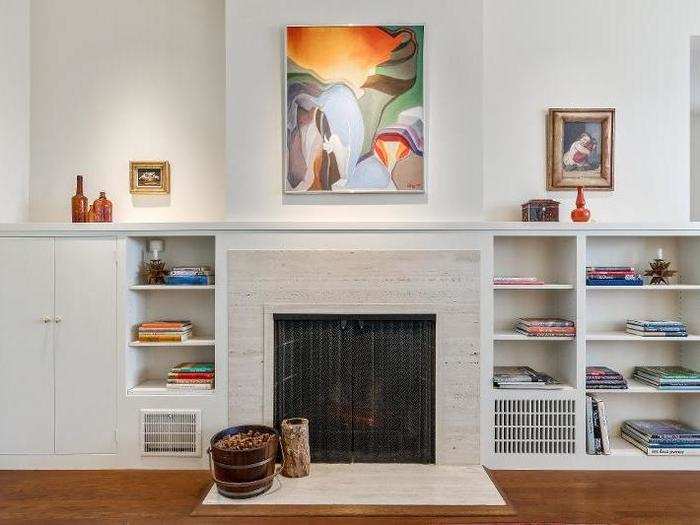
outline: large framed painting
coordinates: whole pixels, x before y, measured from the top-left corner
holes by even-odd
[[[564,109],[554,108],[549,110],[547,122],[547,190],[571,190],[580,186],[592,190],[614,190],[613,164],[614,150],[614,109]]]
[[[353,193],[384,192],[421,193],[425,191],[425,133],[423,72],[424,50],[424,27],[420,25],[397,25],[393,26],[289,26],[285,28],[286,69],[285,74],[285,145],[284,188],[286,193]]]

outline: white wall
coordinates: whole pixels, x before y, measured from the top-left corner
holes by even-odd
[[[587,2],[552,0],[485,0],[484,5],[484,209],[488,219],[517,219],[520,202],[545,194],[545,114],[548,107],[616,107],[615,158],[615,192],[587,193],[592,216],[599,221],[687,221],[689,216],[689,47],[691,34],[700,34],[700,2],[693,0],[591,0]],[[563,201],[562,214],[568,217],[574,193],[551,192],[548,196]]]
[[[481,9],[481,0],[325,0],[297,0],[293,2],[284,0],[227,0],[226,22],[227,44],[227,123],[229,218],[237,220],[439,220],[476,218],[481,214]],[[426,99],[429,148],[427,155],[427,195],[282,195],[283,27],[288,24],[334,24],[426,23]]]
[[[19,222],[27,220],[28,208],[29,146],[29,83],[30,79],[29,14],[29,0],[0,0],[0,187],[0,222]]]
[[[223,0],[31,0],[31,46],[31,149],[30,213],[32,221],[70,221],[69,200],[74,191],[76,174],[86,174],[86,188],[92,201],[102,189],[114,203],[116,221],[161,221],[222,219],[225,215],[225,61]],[[129,193],[128,160],[169,159],[172,170],[171,196],[133,199]]]

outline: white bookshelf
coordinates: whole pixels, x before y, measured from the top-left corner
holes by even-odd
[[[513,230],[493,233],[483,279],[487,292],[484,297],[483,384],[486,388],[482,397],[487,412],[482,420],[482,452],[486,466],[494,468],[559,469],[700,469],[700,457],[649,456],[620,438],[620,427],[626,419],[676,419],[700,427],[700,390],[664,391],[631,379],[635,365],[680,365],[700,369],[700,283],[700,235],[688,231],[630,232],[588,230],[566,232],[544,229],[538,232]],[[586,286],[585,266],[630,265],[643,272],[660,247],[678,273],[667,286],[609,287]],[[560,390],[498,389],[491,386],[492,367],[497,365],[527,365],[558,378],[567,388]],[[611,455],[586,455],[585,401],[587,391],[605,401],[611,439]],[[575,338],[536,338],[514,333],[515,318],[521,316],[554,316],[576,320],[577,334]],[[544,429],[547,436],[564,436],[575,441],[574,451],[551,453],[512,453],[500,443],[505,439],[498,433],[505,420],[507,425],[506,439],[538,440],[537,431]],[[689,337],[647,338],[625,333],[627,318],[663,318],[683,320],[688,324]],[[585,366],[608,366],[627,377],[629,389],[603,390],[585,389]],[[546,285],[492,285],[493,276],[539,277]],[[523,421],[530,422],[521,438],[516,427]],[[566,425],[547,428],[552,421],[566,421]],[[549,410],[547,415],[531,415],[539,410]]]
[[[127,396],[165,396],[214,395],[215,390],[167,390],[166,385],[167,374],[173,366],[183,362],[216,362],[215,320],[216,316],[215,300],[216,285],[144,285],[143,264],[149,259],[148,246],[151,237],[130,237],[126,239],[127,310],[126,321],[125,385]],[[164,250],[161,256],[168,268],[178,265],[192,266],[209,265],[215,273],[216,256],[215,237],[211,235],[195,236],[155,236],[164,241]],[[137,340],[138,325],[143,322],[161,319],[188,319],[192,321],[193,331],[191,339],[180,342],[141,342]]]

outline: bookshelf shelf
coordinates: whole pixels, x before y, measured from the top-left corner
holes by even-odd
[[[150,395],[157,396],[210,396],[214,394],[216,390],[198,390],[176,389],[168,389],[166,386],[166,381],[163,379],[150,379],[142,382],[128,390],[128,394],[134,396],[146,396]]]
[[[586,286],[586,290],[605,291],[656,291],[660,292],[665,291],[700,291],[700,285],[684,284],[671,284],[667,285],[653,285],[631,286]]]
[[[686,337],[644,337],[631,334],[621,331],[613,331],[609,332],[590,333],[586,335],[586,341],[624,341],[643,342],[647,343],[651,342],[656,344],[668,342],[693,342],[700,341],[700,335],[696,335],[690,334]]]
[[[215,285],[132,285],[128,288],[133,291],[190,291],[194,290],[201,291],[215,291]]]
[[[193,347],[202,346],[206,347],[215,345],[215,340],[211,339],[203,339],[194,338],[181,342],[147,342],[133,341],[129,343],[129,347]]]
[[[627,379],[628,385],[628,389],[586,389],[587,393],[603,396],[610,394],[659,394],[672,395],[695,394],[700,393],[700,389],[692,390],[683,390],[677,391],[661,390],[632,379]]]
[[[538,342],[540,343],[545,342],[568,341],[574,341],[576,337],[542,337],[528,336],[513,332],[501,332],[493,334],[493,341],[519,341]]]
[[[545,283],[547,284],[529,285],[493,285],[494,290],[507,290],[511,291],[516,290],[573,290],[575,285],[569,284],[565,284]]]

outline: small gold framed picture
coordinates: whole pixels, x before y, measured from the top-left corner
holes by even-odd
[[[611,108],[592,108],[588,109],[576,108],[553,108],[548,111],[547,128],[547,191],[573,190],[580,186],[590,190],[605,190],[612,191],[614,187],[613,165],[614,149],[614,130],[615,110]]]
[[[168,161],[130,161],[130,193],[135,194],[170,194],[170,167]]]

